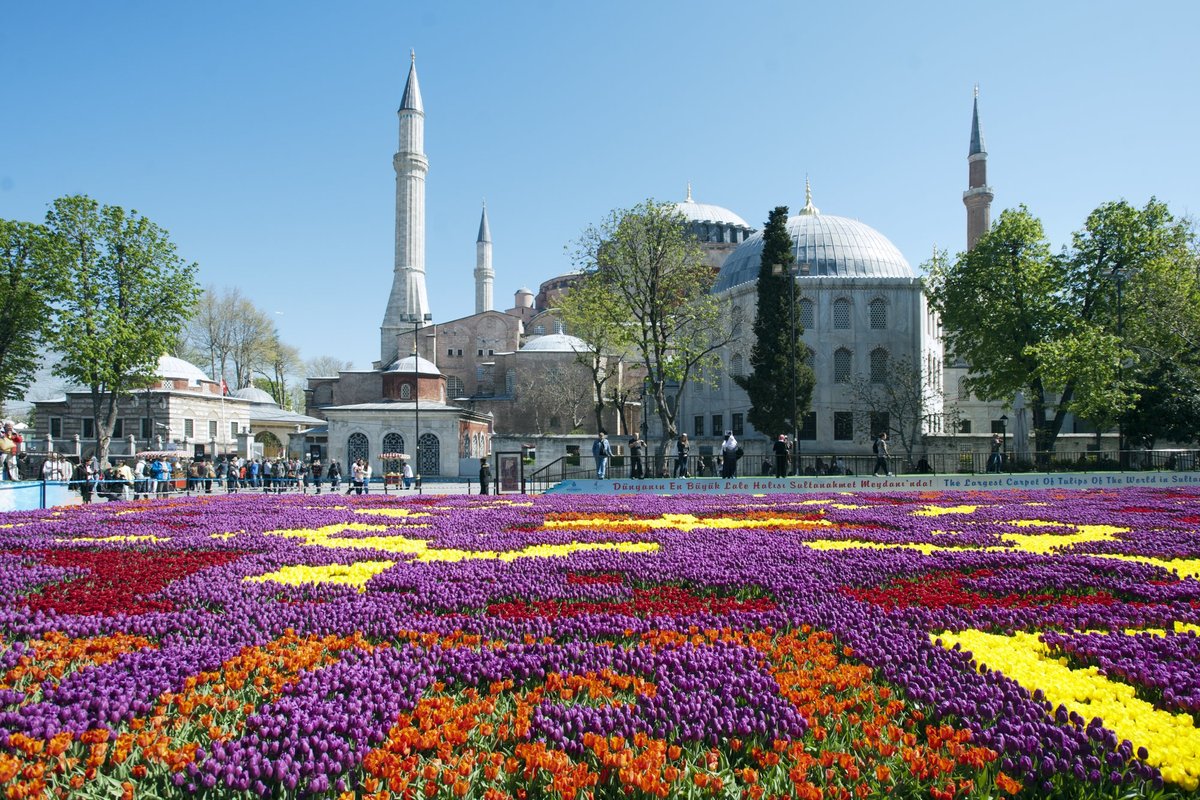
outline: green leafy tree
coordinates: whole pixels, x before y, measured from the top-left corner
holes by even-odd
[[[715,375],[720,366],[718,351],[731,340],[730,311],[708,292],[716,277],[695,240],[686,233],[684,217],[670,204],[648,200],[632,208],[613,211],[601,224],[587,228],[577,243],[576,260],[587,272],[597,275],[615,300],[607,310],[612,327],[626,329],[633,344],[635,367],[646,370],[646,387],[662,426],[661,454],[677,433],[676,409],[688,380],[705,371]]]
[[[585,277],[558,299],[555,305],[556,312],[570,334],[582,340],[587,348],[575,353],[575,359],[589,374],[594,395],[593,406],[597,433],[603,426],[603,413],[609,399],[619,400],[623,373],[619,360],[634,347],[630,327],[613,319],[613,309],[620,307],[621,299],[601,275],[594,273]]]
[[[52,296],[55,288],[58,263],[48,258],[48,234],[42,226],[25,222],[0,220],[0,400],[20,400],[33,380],[41,361],[46,337],[50,329]]]
[[[747,417],[756,430],[768,435],[796,430],[811,405],[815,376],[803,355],[802,345],[798,340],[803,328],[796,326],[797,341],[791,339],[792,322],[799,291],[791,271],[794,260],[791,237],[787,230],[788,206],[779,206],[771,211],[763,233],[763,246],[757,288],[757,308],[754,326],[754,343],[750,356],[751,372],[746,376],[733,376],[738,385],[747,392],[751,405]],[[793,405],[793,363],[795,367],[796,397]]]
[[[1184,444],[1195,442],[1200,431],[1200,369],[1193,358],[1190,363],[1167,360],[1156,361],[1140,378],[1142,388],[1137,406],[1129,411],[1123,421],[1124,432],[1131,445],[1153,448],[1158,441],[1163,440]]]
[[[1051,453],[1068,411],[1105,425],[1123,416],[1138,401],[1137,341],[1154,339],[1139,332],[1153,330],[1155,308],[1130,300],[1163,273],[1179,272],[1181,265],[1193,263],[1188,226],[1173,219],[1164,205],[1152,199],[1142,210],[1123,201],[1104,204],[1091,213],[1067,250],[1053,256],[1040,223],[1025,207],[1005,211],[971,252],[960,254],[953,263],[935,261],[929,266],[928,297],[944,322],[949,349],[972,365],[967,388],[985,400],[1009,400],[1021,389],[1028,395],[1037,450]]]
[[[101,204],[85,196],[67,196],[53,201],[45,223],[52,239],[43,264],[57,275],[56,310],[51,342],[61,357],[54,373],[88,389],[99,442],[98,458],[106,462],[120,396],[152,382],[159,358],[179,336],[199,293],[195,280],[196,266],[183,261],[166,231],[136,212]]]

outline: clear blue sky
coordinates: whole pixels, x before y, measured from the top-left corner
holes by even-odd
[[[169,230],[185,258],[199,262],[201,283],[237,287],[277,318],[281,334],[307,357],[333,354],[365,368],[378,354],[378,329],[393,274],[395,117],[413,48],[426,108],[428,288],[437,321],[473,313],[472,273],[481,199],[487,199],[494,244],[497,307],[509,307],[513,291],[570,269],[566,248],[590,222],[647,198],[681,200],[690,179],[696,200],[726,206],[759,227],[775,204],[801,207],[806,173],[821,211],[858,218],[888,236],[915,266],[928,258],[932,246],[962,249],[972,86],[978,81],[996,213],[1023,202],[1042,218],[1057,247],[1101,201],[1123,198],[1140,205],[1155,194],[1179,214],[1200,213],[1196,44],[1200,3],[1026,2],[948,3],[655,2],[616,0],[592,3],[394,2],[8,2],[0,29],[3,122],[0,126],[0,217],[40,221],[50,200],[70,192],[137,209]]]

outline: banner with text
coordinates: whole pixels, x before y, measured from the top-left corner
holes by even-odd
[[[722,479],[716,478],[629,480],[565,480],[547,490],[551,493],[584,494],[652,494],[731,493],[752,494],[817,492],[1042,489],[1091,489],[1157,486],[1161,487],[1200,486],[1200,472],[1154,472],[1150,473],[1077,473],[986,475],[921,475],[888,477],[854,476],[833,477],[749,478]]]

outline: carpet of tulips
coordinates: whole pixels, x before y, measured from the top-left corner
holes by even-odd
[[[1193,488],[1113,491],[634,497],[455,497],[233,496],[84,506],[0,516],[0,788],[10,797],[565,798],[1161,798],[1200,797],[1200,497]]]

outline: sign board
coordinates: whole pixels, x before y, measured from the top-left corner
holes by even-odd
[[[520,485],[521,459],[520,454],[495,454],[498,462],[500,492],[518,492],[522,489]]]
[[[946,475],[810,477],[801,476],[779,479],[760,477],[734,479],[572,480],[565,480],[547,490],[551,493],[582,494],[754,494],[827,492],[959,491],[1022,489],[1098,489],[1128,487],[1200,487],[1200,472],[1114,472],[1110,473],[1051,473]]]

